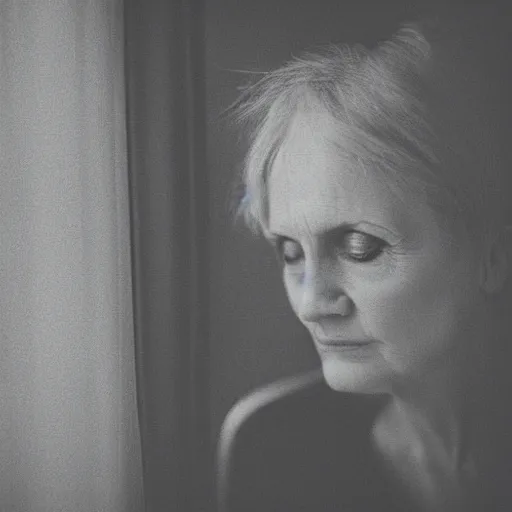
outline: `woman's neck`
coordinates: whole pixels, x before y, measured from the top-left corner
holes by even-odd
[[[380,431],[388,430],[387,438],[391,443],[395,434],[399,448],[387,447],[392,450],[404,450],[408,448],[413,452],[418,454],[423,453],[426,457],[433,452],[449,461],[451,466],[456,467],[460,459],[465,436],[464,427],[466,423],[466,394],[462,392],[464,378],[447,360],[441,364],[433,364],[431,370],[408,380],[407,383],[396,385],[392,388],[389,401],[382,411],[377,424]]]
[[[426,505],[425,510],[458,510],[457,501],[466,495],[465,489],[470,488],[479,468],[485,472],[493,465],[496,458],[505,447],[503,443],[509,428],[504,429],[503,378],[503,358],[490,356],[477,362],[468,360],[466,364],[453,364],[461,358],[446,357],[441,361],[433,362],[432,367],[423,373],[393,387],[386,405],[382,408],[374,426],[374,441],[378,450],[416,496]],[[471,373],[466,373],[460,368],[471,368]]]
[[[387,402],[381,410],[375,423],[373,432],[375,445],[386,463],[396,474],[404,486],[415,499],[419,510],[453,511],[458,509],[463,495],[462,470],[465,454],[467,395],[462,391],[467,383],[462,373],[454,363],[458,358],[446,356],[442,360],[432,362],[432,366],[424,372],[394,386]]]
[[[394,386],[384,419],[391,421],[396,425],[401,424],[417,437],[417,441],[429,445],[433,443],[448,456],[458,458],[460,454],[464,432],[465,419],[467,406],[463,383],[465,379],[457,369],[448,364],[436,364],[426,373],[409,380],[407,384]]]

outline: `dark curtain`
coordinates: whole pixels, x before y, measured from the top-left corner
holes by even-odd
[[[210,510],[212,500],[208,394],[207,285],[208,281],[207,202],[204,130],[203,16],[201,2],[192,0],[126,0],[125,11],[127,100],[128,104],[128,142],[130,178],[138,407],[140,420],[146,512]]]

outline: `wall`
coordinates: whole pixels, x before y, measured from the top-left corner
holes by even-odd
[[[241,136],[221,112],[237,97],[238,87],[248,82],[248,74],[239,71],[264,71],[274,68],[301,50],[325,43],[356,40],[370,41],[387,35],[403,17],[403,9],[395,2],[309,0],[305,1],[277,0],[244,1],[236,0],[207,0],[206,5],[206,66],[208,159],[210,182],[210,223],[211,246],[210,287],[211,313],[210,324],[212,435],[216,438],[221,421],[235,400],[256,386],[274,379],[316,366],[318,362],[307,334],[290,313],[273,254],[263,240],[254,240],[241,225],[234,227],[230,209],[230,193],[235,174],[241,166],[245,144]]]

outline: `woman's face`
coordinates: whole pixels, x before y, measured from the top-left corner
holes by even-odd
[[[468,327],[477,316],[480,296],[475,262],[463,239],[443,232],[435,216],[427,206],[411,197],[399,200],[368,171],[364,173],[350,168],[335,145],[336,130],[328,115],[316,112],[312,114],[299,113],[294,119],[287,137],[275,159],[268,182],[270,239],[282,261],[285,287],[294,312],[311,334],[321,359],[325,378],[332,389],[368,392],[384,391],[425,374],[437,365],[460,356],[469,346]]]

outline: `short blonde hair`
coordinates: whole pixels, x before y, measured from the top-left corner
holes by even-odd
[[[274,158],[284,140],[294,114],[306,104],[325,108],[340,127],[344,137],[343,150],[352,153],[365,169],[371,169],[404,200],[411,192],[423,194],[437,211],[450,214],[450,218],[464,218],[472,227],[485,229],[512,220],[512,209],[503,187],[510,185],[509,170],[512,161],[508,136],[512,131],[511,117],[497,97],[508,99],[509,64],[497,58],[499,51],[508,50],[493,11],[488,18],[477,11],[458,18],[434,19],[405,25],[389,39],[372,48],[356,45],[332,45],[317,52],[304,54],[276,70],[268,73],[244,91],[235,107],[236,119],[250,131],[250,145],[242,175],[244,194],[238,210],[252,230],[265,232],[268,220],[267,203],[267,182]]]

